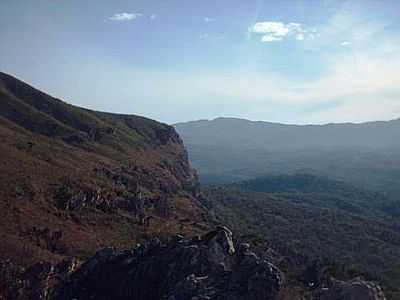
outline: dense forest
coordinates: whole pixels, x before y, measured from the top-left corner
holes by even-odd
[[[217,221],[225,223],[246,239],[251,237],[255,246],[263,253],[269,253],[273,249],[282,255],[275,258],[277,264],[290,275],[291,280],[307,285],[314,285],[323,279],[324,271],[335,277],[346,278],[361,275],[368,279],[376,280],[383,283],[389,299],[398,299],[400,282],[400,223],[387,206],[388,200],[384,194],[363,190],[340,181],[304,174],[264,177],[233,184],[208,186],[203,189],[206,204]]]

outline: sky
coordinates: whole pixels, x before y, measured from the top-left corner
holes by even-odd
[[[15,76],[54,96],[73,104],[96,110],[141,115],[169,123],[220,117],[232,117],[296,124],[343,122],[359,122],[400,118],[400,1],[382,0],[343,1],[337,0],[284,0],[278,1],[256,0],[201,0],[142,0],[0,0],[0,70]]]

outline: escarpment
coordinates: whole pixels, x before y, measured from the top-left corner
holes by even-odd
[[[203,208],[197,199],[198,188],[197,177],[190,165],[181,139],[172,127],[143,117],[99,112],[73,106],[50,96],[9,75],[0,72],[0,173],[0,232],[3,241],[0,247],[0,257],[10,259],[19,266],[29,266],[37,261],[56,262],[67,256],[86,257],[103,247],[129,248],[155,234],[166,236],[180,232],[194,234],[201,232],[205,229]]]

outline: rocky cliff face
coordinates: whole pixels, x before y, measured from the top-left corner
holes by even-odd
[[[0,247],[0,259],[9,259],[18,266],[28,267],[38,261],[57,262],[68,256],[82,258],[90,256],[97,250],[104,247],[130,248],[136,243],[147,239],[153,235],[166,236],[180,232],[192,234],[203,232],[205,228],[203,208],[197,199],[197,176],[190,166],[182,141],[172,127],[143,117],[97,112],[73,106],[52,97],[6,74],[0,73],[0,174],[0,233],[3,241]]]

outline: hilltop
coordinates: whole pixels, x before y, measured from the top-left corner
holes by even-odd
[[[77,107],[50,96],[7,74],[0,73],[0,173],[0,232],[1,238],[0,257],[10,259],[17,265],[28,266],[40,260],[56,262],[67,256],[88,257],[98,249],[108,246],[128,248],[156,233],[161,236],[179,232],[191,234],[204,231],[203,210],[197,198],[197,178],[187,159],[187,155],[182,142],[173,127],[140,116],[115,114],[94,111]]]

